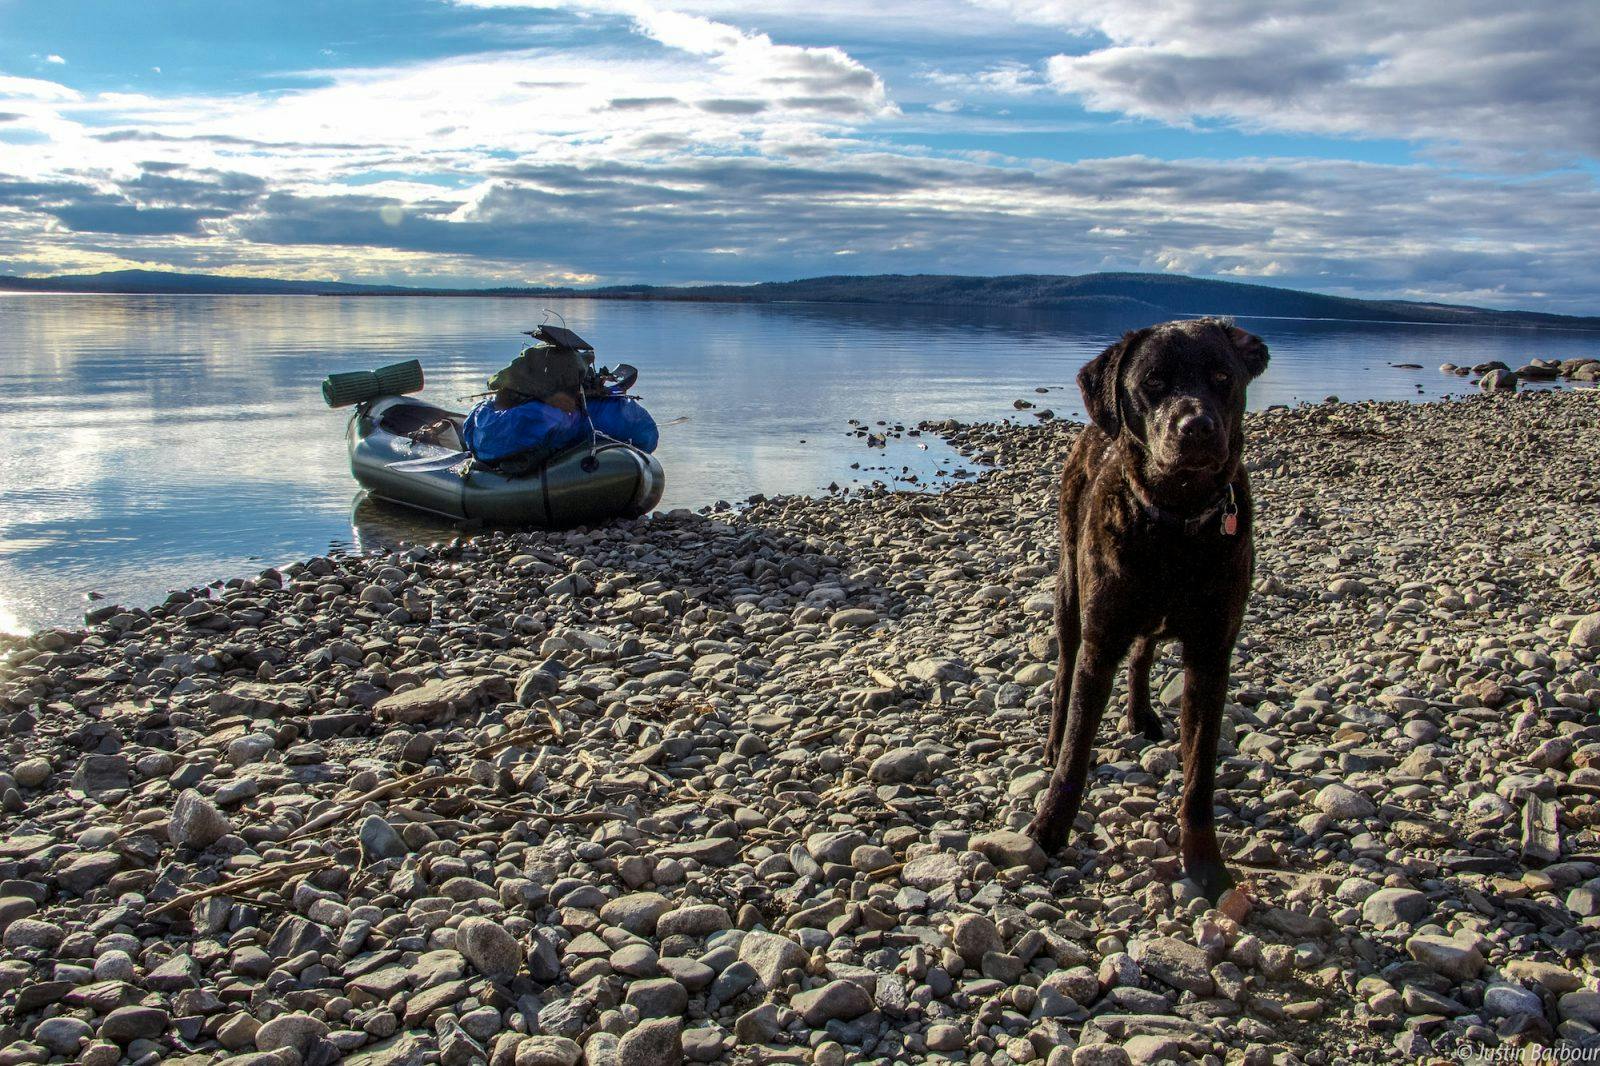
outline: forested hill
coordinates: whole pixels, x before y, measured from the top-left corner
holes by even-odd
[[[0,291],[213,295],[426,296],[495,296],[760,303],[792,302],[1037,308],[1156,318],[1198,314],[1590,329],[1600,329],[1600,317],[1581,317],[1414,301],[1353,299],[1298,290],[1160,274],[1013,275],[994,277],[947,275],[842,275],[744,285],[726,284],[676,287],[641,285],[576,288],[507,287],[467,289],[364,284],[133,270],[97,274],[31,278],[0,276]]]
[[[913,275],[833,276],[749,285],[714,285],[689,287],[615,286],[597,289],[537,289],[539,295],[581,295],[608,299],[687,300],[729,302],[802,302],[1053,308],[1113,312],[1140,310],[1162,316],[1212,314],[1243,316],[1530,326],[1600,329],[1600,317],[1581,317],[1424,302],[1355,299],[1282,288],[1192,278],[1179,275],[1128,273],[1100,273],[1083,275],[1009,275],[1005,276]]]

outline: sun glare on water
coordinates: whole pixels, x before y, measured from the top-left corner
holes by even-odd
[[[2,600],[0,600],[0,635],[26,636],[31,635],[32,629],[25,625],[12,609]]]

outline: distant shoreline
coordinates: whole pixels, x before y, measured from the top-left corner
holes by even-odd
[[[155,296],[416,296],[441,298],[589,299],[631,302],[958,307],[1066,312],[1140,322],[1213,314],[1249,318],[1403,325],[1454,325],[1600,331],[1600,316],[1577,316],[1415,301],[1358,299],[1290,289],[1160,274],[1016,275],[993,277],[941,275],[830,276],[782,282],[685,286],[611,286],[593,289],[508,287],[436,288],[307,281],[148,271],[118,272],[38,278],[0,277],[0,293],[30,294]]]
[[[730,298],[683,296],[639,296],[585,292],[561,292],[419,291],[328,293],[306,292],[211,292],[52,290],[0,289],[0,296],[68,296],[89,297],[152,296],[201,299],[253,297],[319,299],[335,298],[468,299],[540,299],[591,300],[613,302],[722,304],[752,306],[865,307],[901,306],[1002,311],[1065,312],[1075,309],[1044,305],[974,304],[904,301],[893,303],[874,301],[784,300],[742,300]],[[1180,318],[1215,316],[1272,321],[1321,322],[1357,325],[1512,329],[1582,333],[1600,333],[1600,321],[1590,326],[1503,321],[1444,321],[1292,315],[1272,315],[1212,310],[1176,314]],[[1576,322],[1592,321],[1575,317]]]

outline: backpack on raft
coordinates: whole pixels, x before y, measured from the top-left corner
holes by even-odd
[[[544,325],[529,333],[538,343],[524,349],[514,361],[489,379],[489,386],[498,396],[480,403],[470,413],[462,430],[463,441],[478,461],[513,477],[535,472],[561,451],[601,435],[651,454],[659,443],[659,428],[639,401],[625,392],[637,378],[637,369],[623,363],[614,371],[594,368],[594,348],[568,328]],[[503,407],[497,400],[508,395],[518,401]]]
[[[489,388],[497,392],[511,392],[547,403],[563,394],[577,398],[587,389],[594,374],[593,347],[572,331],[560,327],[542,326],[528,334],[540,343],[524,348],[517,358],[489,379]]]

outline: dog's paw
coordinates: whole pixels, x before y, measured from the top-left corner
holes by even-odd
[[[1197,862],[1186,865],[1185,876],[1199,885],[1206,898],[1215,904],[1236,885],[1235,879],[1221,862]]]
[[[1026,833],[1035,840],[1046,854],[1052,854],[1059,851],[1065,846],[1071,827],[1060,819],[1051,817],[1042,812],[1035,816],[1026,829]]]
[[[1152,709],[1141,712],[1130,712],[1126,724],[1127,731],[1132,735],[1153,743],[1165,741],[1166,735],[1160,718]]]

